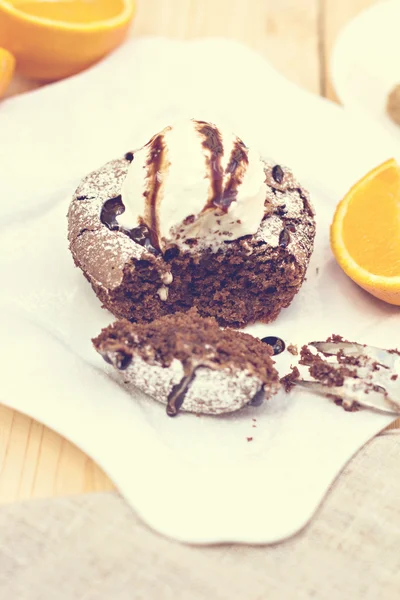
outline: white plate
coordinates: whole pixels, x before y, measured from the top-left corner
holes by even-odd
[[[339,35],[332,54],[331,67],[333,85],[340,100],[345,107],[361,113],[383,126],[385,130],[395,136],[398,143],[400,139],[400,126],[393,123],[386,113],[386,104],[388,94],[395,85],[400,83],[400,39],[399,31],[400,15],[400,0],[392,0],[377,4],[362,12],[345,27]],[[369,136],[365,134],[366,141]]]
[[[398,309],[374,299],[351,282],[337,266],[329,251],[328,230],[336,202],[359,175],[393,154],[394,148],[380,129],[370,128],[371,145],[361,142],[366,123],[350,118],[342,109],[298,89],[278,75],[261,57],[233,42],[214,40],[187,43],[149,39],[132,42],[87,73],[3,104],[0,114],[1,147],[0,256],[2,291],[0,360],[2,365],[1,401],[45,423],[77,444],[103,467],[135,510],[152,527],[166,535],[192,543],[229,542],[273,543],[292,535],[307,523],[342,467],[363,444],[391,421],[389,417],[366,412],[346,413],[327,400],[295,391],[291,396],[281,395],[259,409],[247,409],[230,417],[202,418],[182,413],[177,419],[167,419],[164,407],[139,394],[133,399],[106,374],[106,366],[91,347],[90,338],[113,319],[100,305],[80,271],[74,268],[66,243],[66,212],[71,191],[82,175],[104,161],[137,145],[177,116],[187,115],[218,121],[222,116],[238,134],[265,154],[291,165],[313,195],[319,222],[316,247],[305,284],[291,306],[274,324],[249,327],[255,335],[277,334],[296,344],[338,332],[349,338],[390,347],[396,345],[400,318]],[[278,358],[283,373],[292,356]]]

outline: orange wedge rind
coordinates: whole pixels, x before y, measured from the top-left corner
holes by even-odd
[[[9,85],[13,76],[14,71],[15,67],[15,59],[13,55],[7,50],[3,48],[0,48],[0,98],[3,96]]]
[[[92,65],[118,46],[124,39],[135,12],[135,0],[51,0],[0,0],[0,46],[4,46],[16,57],[18,71],[26,77],[43,81],[56,80],[76,73]]]
[[[337,207],[331,227],[331,246],[336,260],[346,274],[361,287],[374,296],[388,303],[400,306],[400,167],[394,159],[390,159],[371,171],[352,187]]]

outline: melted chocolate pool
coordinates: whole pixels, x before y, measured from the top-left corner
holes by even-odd
[[[262,338],[261,341],[271,346],[273,350],[273,355],[277,355],[281,353],[285,350],[285,342],[280,338],[273,336],[269,336]]]

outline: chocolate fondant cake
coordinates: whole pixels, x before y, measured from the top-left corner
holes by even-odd
[[[169,127],[153,137],[145,146],[105,165],[85,178],[75,193],[68,213],[70,246],[76,265],[80,267],[105,307],[117,316],[138,322],[147,322],[162,316],[196,307],[202,316],[214,316],[222,326],[241,327],[256,321],[268,322],[276,318],[281,309],[289,305],[302,284],[313,247],[315,223],[308,193],[298,183],[289,169],[263,160],[237,137],[209,123],[191,120]]]
[[[124,382],[133,385],[162,403],[167,404],[167,415],[175,416],[181,407],[185,411],[207,414],[218,414],[232,412],[248,404],[257,406],[276,392],[279,386],[279,378],[271,358],[272,350],[270,346],[247,334],[230,329],[220,329],[214,318],[201,318],[195,308],[187,312],[163,317],[151,323],[134,324],[124,319],[120,320],[103,330],[93,342],[97,351],[119,371]]]

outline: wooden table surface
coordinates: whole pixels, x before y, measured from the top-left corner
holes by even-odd
[[[329,59],[336,36],[345,23],[359,12],[381,0],[138,0],[138,12],[131,32],[132,36],[154,34],[183,39],[202,36],[223,36],[237,40],[259,51],[276,67],[290,79],[314,93],[335,99],[329,75]],[[54,432],[27,417],[0,405],[0,502],[8,502],[23,498],[52,496],[111,489],[113,484],[94,463],[77,448]],[[33,83],[16,78],[9,91],[10,96],[39,86]]]

